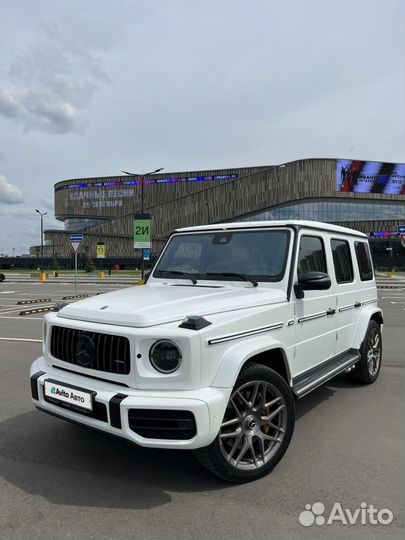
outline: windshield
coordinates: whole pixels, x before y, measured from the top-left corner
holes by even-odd
[[[284,274],[286,263],[290,234],[288,230],[237,231],[232,230],[212,233],[203,233],[181,234],[172,236],[152,277],[161,278],[193,279],[224,280],[241,280],[247,276],[258,281],[280,281]]]

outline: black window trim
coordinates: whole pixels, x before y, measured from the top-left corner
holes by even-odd
[[[335,281],[337,285],[343,285],[347,284],[354,283],[355,280],[354,271],[353,259],[351,249],[350,241],[347,239],[340,238],[334,237],[330,237],[330,245],[332,257]],[[347,243],[349,250],[350,260],[352,279],[349,281],[340,281],[340,282],[337,280],[335,264],[334,263],[333,253],[332,242],[333,240]]]
[[[298,276],[298,268],[299,262],[300,248],[301,242],[303,237],[318,238],[321,242],[323,248],[326,271],[326,272],[329,276],[328,266],[327,255],[326,249],[325,242],[323,237],[315,234],[314,235],[308,234],[305,230],[304,233],[299,237],[299,241],[297,247],[297,254],[296,267],[295,271],[297,276]],[[323,230],[327,233],[329,231]]]
[[[354,248],[356,256],[356,261],[360,279],[361,282],[372,281],[375,279],[375,272],[371,254],[370,246],[368,241],[364,241],[356,240],[354,242]],[[362,277],[362,273],[360,267],[359,260],[356,248],[357,244],[361,244],[365,245],[366,252],[367,254],[371,269],[371,276],[372,277],[363,279]]]

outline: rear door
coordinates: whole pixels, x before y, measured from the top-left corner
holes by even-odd
[[[360,286],[359,279],[354,273],[354,249],[353,242],[349,237],[345,236],[333,235],[330,240],[330,248],[332,253],[333,269],[330,276],[335,285],[336,297],[337,300],[335,320],[337,336],[336,345],[336,354],[346,351],[352,347],[357,324],[356,302],[359,302],[358,293]]]
[[[294,363],[294,375],[297,375],[331,358],[335,353],[335,345],[336,337],[334,317],[336,310],[336,296],[333,282],[329,290],[319,290],[305,291],[304,298],[295,300],[296,343]],[[330,251],[326,249],[327,235],[321,233],[300,231],[299,248],[295,280],[297,280],[300,273],[311,271],[330,272],[332,264]]]

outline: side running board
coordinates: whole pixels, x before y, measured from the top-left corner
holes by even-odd
[[[354,349],[350,349],[303,373],[294,378],[292,388],[296,396],[300,398],[326,382],[330,379],[352,366],[360,360],[360,352]]]

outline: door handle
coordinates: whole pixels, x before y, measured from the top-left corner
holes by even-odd
[[[329,316],[334,315],[336,313],[336,309],[329,308],[326,313],[328,317]]]
[[[361,302],[355,302],[354,307],[357,308],[361,307]]]

